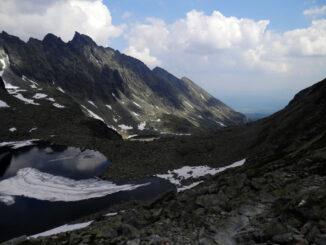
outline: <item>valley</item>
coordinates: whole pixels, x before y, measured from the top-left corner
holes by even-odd
[[[283,110],[259,120],[248,122],[247,118],[213,97],[187,78],[179,79],[161,68],[149,69],[140,61],[111,49],[99,46],[87,36],[76,33],[72,41],[66,43],[50,33],[41,41],[32,38],[26,43],[2,31],[0,35],[0,118],[0,162],[1,166],[0,189],[1,238],[4,244],[228,244],[325,244],[326,238],[326,147],[326,79],[299,92]],[[19,213],[19,222],[26,227],[37,214],[47,218],[36,221],[26,230],[13,219],[14,213]],[[45,231],[44,236],[37,234]],[[28,213],[23,212],[29,206]]]

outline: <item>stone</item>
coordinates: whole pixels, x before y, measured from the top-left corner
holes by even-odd
[[[306,239],[310,242],[314,242],[316,239],[318,235],[319,237],[320,233],[320,232],[317,226],[314,225],[309,231],[307,235],[306,234]]]
[[[127,241],[127,245],[140,245],[140,239],[133,239],[135,240],[131,240]]]
[[[17,245],[21,244],[27,240],[27,236],[25,235],[18,237],[11,240],[7,242],[8,244],[9,245],[9,244],[12,245]]]
[[[272,237],[272,241],[277,243],[284,244],[291,242],[293,240],[293,236],[292,233],[285,233],[281,234],[275,235]]]
[[[215,244],[214,240],[209,237],[201,237],[199,240],[199,245],[216,245],[216,242]]]
[[[237,243],[235,239],[228,233],[224,232],[221,232],[217,233],[214,237],[214,241],[219,245],[237,245]]]

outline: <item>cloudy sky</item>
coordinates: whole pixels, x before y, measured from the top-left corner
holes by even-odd
[[[42,39],[46,33],[54,33],[67,42],[71,39],[75,31],[89,35],[100,45],[109,46],[140,59],[150,67],[161,66],[179,77],[186,76],[193,80],[212,94],[234,108],[243,112],[273,112],[285,106],[296,92],[326,77],[326,0],[157,0],[0,0],[0,29],[26,40],[31,36]]]

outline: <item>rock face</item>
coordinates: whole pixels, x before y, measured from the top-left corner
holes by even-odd
[[[76,32],[74,37],[70,42],[66,43],[52,34],[46,35],[42,41],[31,38],[26,44],[18,38],[4,32],[0,33],[0,47],[1,53],[0,57],[6,64],[6,68],[2,77],[6,82],[28,91],[21,91],[22,95],[27,96],[35,91],[30,89],[31,81],[35,82],[45,93],[51,93],[54,99],[59,99],[63,90],[67,99],[76,103],[84,114],[101,120],[111,128],[123,135],[160,134],[186,134],[211,130],[227,126],[245,123],[248,119],[243,115],[236,112],[200,88],[187,78],[179,79],[161,68],[150,69],[140,61],[112,49],[99,46],[89,37]],[[70,107],[69,103],[62,106]]]

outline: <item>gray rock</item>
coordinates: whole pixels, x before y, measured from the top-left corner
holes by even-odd
[[[321,235],[320,234],[320,232],[318,228],[316,228],[318,227],[314,225],[309,231],[307,235],[306,234],[306,239],[310,242],[314,242],[316,240],[317,236]]]
[[[293,240],[293,236],[292,233],[284,233],[282,234],[275,235],[272,237],[272,241],[277,242],[275,243],[285,244],[291,242]]]
[[[17,245],[21,244],[27,240],[27,236],[25,235],[18,237],[11,240],[6,243],[9,245]]]
[[[131,240],[127,241],[127,245],[139,245],[140,243],[140,239],[133,239],[135,240]]]
[[[216,245],[216,242],[215,244],[214,240],[209,237],[201,237],[199,240],[199,245]]]
[[[224,232],[221,232],[217,233],[214,237],[214,241],[219,245],[237,245],[237,244],[236,240],[232,237],[231,236],[229,233]]]
[[[317,239],[315,241],[317,245],[326,245],[326,235],[319,235]]]

